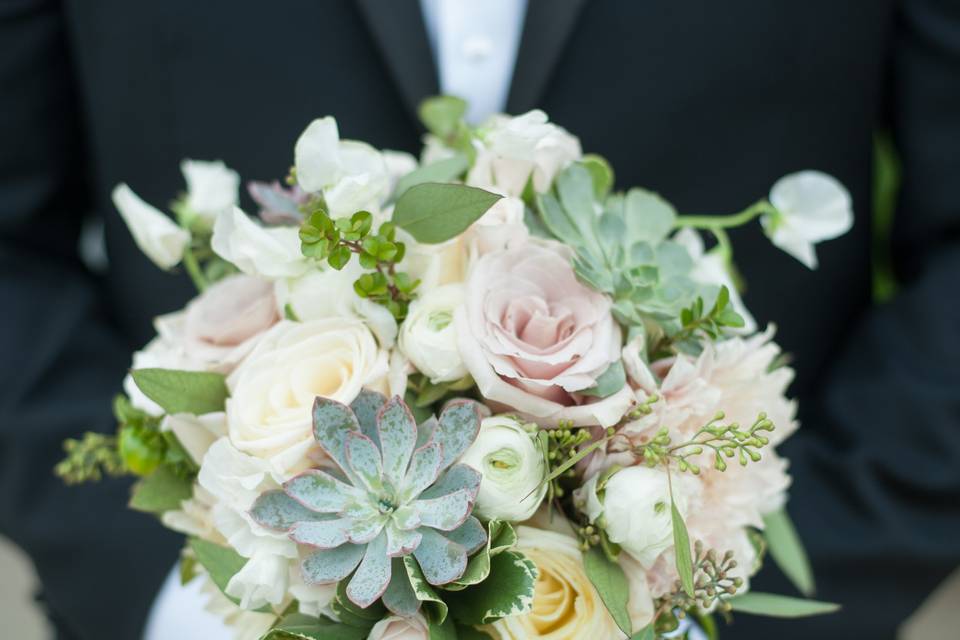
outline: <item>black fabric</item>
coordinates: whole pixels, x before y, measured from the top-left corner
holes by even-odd
[[[786,623],[738,616],[731,634],[741,638],[894,637],[895,628],[960,560],[960,307],[960,206],[955,189],[960,173],[960,5],[953,0],[616,1],[565,2],[554,12],[532,0],[509,104],[541,107],[616,167],[618,186],[642,185],[659,191],[686,213],[730,213],[757,199],[780,175],[807,167],[828,171],[850,187],[858,219],[852,232],[819,248],[821,268],[813,273],[769,244],[755,226],[734,232],[738,263],[748,280],[747,302],[757,318],[778,323],[778,340],[795,358],[803,430],[785,447],[795,479],[790,508],[815,562],[820,597],[844,603],[841,615]],[[368,140],[376,146],[416,151],[421,133],[409,117],[414,100],[436,86],[421,21],[410,15],[417,3],[279,0],[270,4],[234,1],[8,0],[0,4],[0,396],[0,529],[30,553],[43,581],[44,599],[66,638],[135,639],[163,575],[175,559],[178,540],[149,517],[125,511],[126,482],[65,489],[50,473],[63,438],[90,429],[110,430],[109,402],[135,349],[151,338],[151,317],[180,307],[191,293],[186,276],[160,273],[139,253],[108,199],[112,185],[124,180],[147,201],[162,205],[181,188],[180,158],[222,159],[250,180],[284,175],[296,136],[314,116],[335,114],[343,136]],[[889,127],[903,156],[903,187],[894,239],[901,294],[882,308],[871,307],[870,234],[872,135]],[[89,272],[77,257],[80,226],[90,220],[102,222],[111,267],[101,275]],[[772,565],[756,581],[757,589],[790,591]]]

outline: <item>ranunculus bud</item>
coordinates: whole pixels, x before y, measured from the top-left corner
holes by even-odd
[[[546,483],[542,482],[545,475],[545,461],[532,436],[517,419],[511,416],[502,415],[487,418],[482,421],[479,433],[474,443],[461,457],[462,462],[478,470],[482,475],[482,481],[473,512],[484,519],[496,519],[512,521],[522,521],[531,517],[541,503],[547,489]]]
[[[592,476],[575,494],[575,500],[578,506],[589,518],[590,522],[604,529],[611,542],[618,544],[646,568],[650,568],[660,554],[673,544],[670,491],[666,472],[662,469],[639,465],[619,470],[607,479],[601,491],[596,490],[600,474]],[[689,477],[675,474],[673,490],[675,503],[682,516],[686,517],[688,507],[687,492],[693,487],[688,483]]]
[[[449,382],[463,378],[468,373],[457,346],[457,336],[453,323],[453,312],[463,303],[465,296],[463,285],[451,284],[435,288],[411,303],[407,317],[400,330],[399,345],[401,350],[416,368],[434,383]]]

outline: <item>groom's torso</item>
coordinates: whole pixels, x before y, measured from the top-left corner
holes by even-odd
[[[798,261],[770,246],[756,227],[736,233],[737,261],[748,284],[746,302],[759,320],[777,322],[783,346],[795,354],[800,376],[794,392],[810,394],[824,364],[869,301],[872,138],[880,110],[891,3],[826,0],[777,2],[643,1],[531,2],[507,108],[515,112],[538,106],[580,138],[585,150],[606,156],[615,168],[618,188],[641,185],[659,192],[685,213],[728,213],[763,197],[775,179],[791,171],[813,167],[835,175],[851,189],[858,217],[852,233],[820,248],[821,269],[811,276]],[[69,1],[66,25],[85,131],[84,164],[75,169],[89,173],[93,210],[104,219],[110,266],[105,282],[116,320],[135,346],[149,338],[151,316],[180,307],[188,294],[187,281],[157,272],[137,251],[107,197],[112,186],[123,179],[152,204],[165,205],[182,185],[177,166],[181,158],[222,159],[248,180],[282,177],[290,164],[292,143],[313,117],[335,114],[343,136],[366,139],[376,146],[415,151],[421,135],[411,111],[415,99],[438,91],[418,2],[278,1],[269,4],[225,1],[132,3],[115,0]]]

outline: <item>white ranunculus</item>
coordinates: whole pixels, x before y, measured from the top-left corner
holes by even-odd
[[[475,513],[485,519],[495,519],[518,522],[526,520],[532,516],[539,506],[547,490],[547,484],[542,482],[545,476],[545,460],[533,437],[516,418],[508,415],[483,418],[477,438],[462,456],[460,461],[480,471],[482,479],[475,506]]]
[[[773,185],[768,199],[778,212],[763,216],[761,220],[766,233],[774,244],[797,259],[810,269],[817,268],[817,258],[814,245],[819,242],[835,238],[847,232],[853,225],[852,199],[847,189],[835,178],[822,172],[807,170],[785,176]]]
[[[695,281],[701,284],[724,286],[728,289],[730,296],[730,302],[735,311],[744,318],[744,326],[732,332],[745,335],[754,333],[757,328],[757,323],[745,305],[741,297],[724,258],[718,247],[709,252],[705,251],[703,240],[699,233],[695,230],[690,228],[683,228],[674,235],[673,240],[685,248],[695,264],[689,276]]]
[[[466,294],[462,284],[448,284],[428,291],[421,297],[411,303],[407,317],[401,327],[399,337],[399,347],[413,365],[434,383],[449,382],[461,379],[468,374],[457,347],[457,337],[453,322],[454,311],[463,303]]]
[[[339,271],[325,265],[311,270],[298,278],[277,280],[274,293],[280,314],[284,316],[288,308],[300,322],[330,318],[349,318],[363,320],[373,331],[383,348],[392,348],[397,336],[397,324],[392,314],[383,306],[357,295],[352,285],[364,271],[355,258]]]
[[[180,168],[187,185],[186,206],[190,213],[199,217],[208,225],[212,225],[219,214],[223,211],[231,209],[238,204],[238,193],[240,178],[236,171],[229,168],[221,161],[202,161],[186,159],[181,162]]]
[[[136,244],[150,260],[163,269],[170,269],[181,261],[185,250],[190,240],[190,233],[180,227],[160,211],[142,200],[124,182],[115,187],[112,193],[112,199],[131,233]]]
[[[297,182],[304,190],[323,194],[330,215],[335,218],[346,216],[363,209],[373,209],[375,214],[390,192],[391,178],[389,168],[382,154],[368,144],[357,141],[340,139],[336,120],[329,116],[312,121],[302,133],[295,146],[295,161]]]
[[[579,140],[561,127],[549,122],[546,114],[538,109],[515,117],[500,115],[492,117],[481,129],[482,142],[477,145],[477,158],[467,177],[467,183],[484,188],[494,188],[513,196],[520,196],[532,175],[535,191],[544,192],[549,188],[556,174],[582,155]]]
[[[364,386],[388,392],[388,353],[379,346],[372,333],[362,321],[343,318],[328,318],[306,322],[281,321],[263,336],[255,349],[228,377],[227,382],[231,395],[226,404],[229,438],[237,449],[270,462],[274,471],[282,475],[290,475],[309,465],[308,453],[314,446],[311,411],[315,398],[321,396],[349,405]]]
[[[248,275],[259,276],[270,279],[298,277],[307,271],[310,266],[302,254],[297,228],[280,226],[274,227],[264,227],[256,223],[236,206],[218,215],[214,225],[211,247],[215,253]]]
[[[600,497],[597,491],[598,474],[591,477],[575,493],[575,499],[578,506],[588,517],[591,523],[599,526],[605,530],[611,542],[618,544],[645,568],[650,568],[659,556],[673,544],[673,538],[668,479],[665,470],[639,465],[618,470],[607,480]],[[687,494],[694,489],[688,478],[677,473],[673,483],[673,496],[678,510],[685,519],[687,514],[688,504]]]

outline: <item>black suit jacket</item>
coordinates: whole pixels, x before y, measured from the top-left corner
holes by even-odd
[[[514,113],[539,106],[613,163],[620,188],[639,184],[658,191],[687,213],[734,212],[764,194],[777,176],[813,167],[838,176],[852,191],[857,217],[853,232],[820,248],[821,268],[813,274],[768,243],[756,226],[734,232],[738,263],[750,284],[746,300],[759,320],[777,322],[781,344],[794,355],[803,429],[786,448],[795,478],[790,508],[815,562],[820,597],[845,604],[841,615],[807,621],[766,623],[738,615],[732,635],[781,638],[892,637],[895,628],[960,559],[960,216],[960,4],[955,0],[530,1],[508,107]],[[135,639],[161,578],[175,559],[179,540],[149,517],[124,511],[125,482],[66,489],[50,475],[63,439],[89,429],[111,430],[109,406],[133,351],[151,336],[150,318],[181,306],[191,293],[187,278],[161,273],[136,249],[108,197],[113,184],[125,180],[148,201],[162,205],[181,187],[180,158],[223,159],[248,179],[283,176],[297,135],[314,116],[335,114],[343,134],[384,147],[415,151],[422,133],[413,116],[416,101],[437,91],[437,80],[416,1],[235,1],[2,0],[0,6],[0,507],[1,530],[31,554],[43,583],[43,597],[65,638]],[[891,130],[902,157],[903,183],[893,241],[901,292],[891,304],[871,306],[871,139],[878,128]],[[90,225],[102,225],[110,267],[97,272],[79,258],[78,237]],[[775,568],[767,567],[755,588],[789,590]]]

